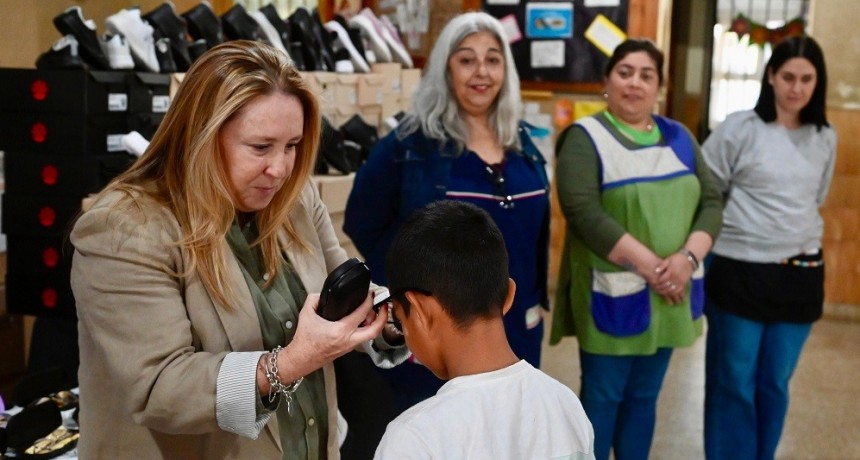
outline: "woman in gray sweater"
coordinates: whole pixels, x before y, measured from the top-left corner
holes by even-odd
[[[754,109],[731,114],[703,145],[703,154],[725,198],[724,226],[712,249],[715,256],[705,279],[708,327],[706,359],[705,448],[708,459],[773,459],[788,406],[788,384],[812,324],[822,315],[824,270],[821,244],[823,221],[818,211],[827,194],[835,162],[836,136],[825,117],[826,71],[822,50],[811,37],[790,37],[775,47],[765,70],[759,99]]]

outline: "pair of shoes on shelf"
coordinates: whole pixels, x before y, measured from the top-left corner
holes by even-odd
[[[120,11],[106,18],[105,23],[108,32],[115,35],[122,34],[128,42],[132,57],[135,63],[135,67],[139,70],[158,73],[160,71],[159,58],[157,54],[153,26],[143,19],[139,8],[128,8]]]
[[[86,67],[79,53],[79,44],[74,35],[66,35],[54,43],[50,49],[39,56],[35,63],[36,68],[42,70],[86,69]]]
[[[364,163],[368,157],[371,150],[378,140],[378,131],[376,127],[367,123],[360,115],[355,114],[340,127],[340,131],[345,141],[352,141],[360,148],[359,165]]]
[[[200,4],[181,14],[181,16],[186,20],[188,31],[194,40],[204,40],[207,50],[225,41],[220,19],[214,12],[210,3],[206,0],[202,0]],[[189,50],[190,58],[194,59],[193,55],[195,51]],[[190,46],[195,46],[196,41]]]
[[[298,69],[304,70],[304,62],[301,55],[301,49],[293,49],[293,41],[290,35],[290,26],[279,14],[277,10],[273,4],[270,3],[249,14],[257,20],[268,39],[273,45],[286,52],[294,62]]]
[[[346,174],[357,171],[362,164],[366,161],[372,149],[378,141],[378,131],[376,127],[367,123],[359,114],[355,114],[345,123],[338,128],[334,127],[326,117],[322,116],[322,126],[318,159],[317,174],[327,174],[329,165],[342,174]],[[322,168],[318,167],[322,164]]]
[[[299,7],[287,19],[290,29],[290,34],[294,50],[302,49],[305,69],[309,70],[336,71],[334,52],[331,45],[331,37],[321,24],[317,10],[310,12],[306,8]]]
[[[350,37],[346,28],[338,21],[333,20],[324,24],[324,28],[335,35],[334,41],[335,46],[345,51],[355,71],[365,73],[369,73],[371,69],[364,56],[357,48]]]
[[[82,10],[80,6],[72,6],[53,18],[53,22],[56,28],[65,36],[73,36],[77,44],[77,51],[84,62],[94,69],[105,70],[111,69],[110,63],[102,50],[96,31],[96,25],[94,21],[85,19]],[[65,43],[60,46],[70,46]]]
[[[103,52],[107,57],[109,61],[111,69],[118,70],[123,70],[134,69],[135,65],[132,57],[129,42],[122,33],[115,34],[104,34],[99,40]]]
[[[144,20],[151,24],[155,31],[156,37],[156,47],[158,52],[158,43],[160,39],[165,38],[169,39],[169,47],[172,60],[177,71],[183,72],[188,70],[192,61],[188,48],[189,46],[186,38],[188,31],[185,19],[179,16],[176,11],[175,6],[171,1],[167,0],[158,7],[143,16]],[[159,63],[166,60],[164,58],[160,58]]]
[[[413,63],[411,57],[405,47],[395,26],[384,16],[380,19],[368,8],[364,8],[356,15],[349,19],[349,25],[359,29],[361,34],[372,50],[376,62],[397,62],[408,68],[413,68]]]
[[[237,3],[221,16],[221,23],[225,38],[228,40],[243,40],[261,41],[262,35],[259,24],[247,11],[240,3]]]
[[[329,165],[342,174],[347,174],[357,171],[362,163],[362,151],[360,146],[355,142],[345,138],[343,132],[334,127],[327,117],[323,116],[320,137],[319,150],[317,158],[317,166],[314,173],[321,174],[326,174],[330,173]]]

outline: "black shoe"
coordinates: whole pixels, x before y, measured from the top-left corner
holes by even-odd
[[[39,56],[35,63],[36,68],[41,70],[58,69],[85,69],[86,67],[83,61],[78,54],[78,48],[79,44],[73,35],[66,35],[54,43],[50,49]]]
[[[31,372],[22,377],[15,385],[13,390],[11,403],[20,407],[25,407],[37,402],[42,398],[62,391],[71,389],[76,386],[75,380],[71,377],[61,367],[50,367],[42,370]]]
[[[173,60],[178,71],[184,72],[189,68],[191,61],[188,49],[186,21],[176,13],[175,7],[171,1],[164,1],[166,2],[142,17],[150,23],[159,35],[157,38],[165,37],[170,39],[170,45]]]
[[[53,22],[56,28],[64,35],[70,35],[74,36],[78,43],[79,52],[84,61],[92,67],[103,70],[110,70],[110,66],[108,60],[103,53],[97,37],[95,23],[91,20],[84,20],[82,11],[80,6],[72,6],[60,14],[53,18]]]
[[[159,68],[159,73],[176,73],[178,69],[172,54],[170,45],[171,41],[170,38],[165,37],[157,40],[155,44],[155,50]]]
[[[301,54],[300,49],[294,49],[292,46],[292,42],[289,33],[289,26],[286,21],[280,17],[274,5],[270,3],[258,10],[262,13],[279,34],[280,38],[286,49],[288,54],[294,61],[300,70],[305,70],[298,66],[296,59],[296,55]]]
[[[320,47],[320,54],[329,71],[335,71],[335,60],[332,48],[331,38],[328,32],[324,27],[319,16],[317,8],[314,8],[310,15],[310,19],[311,29],[318,46]]]
[[[208,51],[208,47],[205,39],[198,39],[193,42],[189,43],[188,47],[189,53],[192,63]]]
[[[334,16],[334,21],[338,22],[346,31],[352,43],[362,58],[365,58],[366,53],[360,29],[348,25],[347,19],[338,14]]]
[[[195,40],[204,39],[206,43],[207,50],[219,44],[224,42],[224,36],[219,18],[215,14],[210,4],[205,0],[196,6],[181,15],[186,21],[189,33]]]
[[[22,452],[41,438],[46,437],[62,425],[62,416],[58,407],[53,401],[47,401],[28,406],[8,419],[5,429],[7,448],[15,449],[16,453]]]
[[[345,140],[353,141],[359,146],[361,151],[360,155],[359,164],[363,163],[368,157],[370,152],[378,140],[378,131],[376,127],[366,123],[360,115],[355,114],[345,123],[339,128]]]
[[[14,458],[41,460],[54,458],[74,449],[79,438],[79,432],[63,426],[62,415],[53,401],[48,401],[27,407],[9,418],[5,430],[6,448],[15,451]]]
[[[342,132],[338,130],[323,115],[318,157],[323,157],[328,165],[345,174],[356,171],[361,164],[361,147],[356,143],[350,140],[344,139]]]
[[[296,51],[289,53],[292,59],[294,64],[298,70],[304,71],[311,70],[316,70],[312,67],[308,67],[305,61],[305,55],[302,51],[302,41],[292,41],[288,47],[288,49]]]
[[[229,40],[246,40],[259,41],[262,35],[257,22],[250,16],[242,5],[237,3],[229,10],[221,16],[221,24],[225,37]]]
[[[297,48],[294,45],[293,49],[299,49],[304,53],[303,58],[306,70],[328,71],[334,71],[334,65],[333,57],[330,54],[327,59],[323,57],[323,47],[315,37],[312,24],[313,22],[311,16],[306,9],[299,7],[294,12],[287,20],[290,26],[291,38],[295,41],[300,41],[301,45]]]

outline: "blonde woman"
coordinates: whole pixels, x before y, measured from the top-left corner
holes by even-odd
[[[78,220],[70,237],[75,247],[71,280],[78,307],[81,358],[80,391],[81,458],[334,458],[338,456],[337,410],[330,363],[334,358],[379,336],[387,317],[386,311],[373,318],[370,299],[341,321],[329,322],[315,314],[319,290],[328,272],[348,258],[338,241],[318,192],[310,182],[318,139],[320,118],[316,100],[286,56],[266,44],[235,40],[212,49],[193,64],[144,156],[130,169],[111,183]]]

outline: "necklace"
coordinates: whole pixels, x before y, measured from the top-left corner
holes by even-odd
[[[641,145],[653,145],[657,143],[661,136],[660,130],[656,129],[652,121],[649,121],[646,125],[646,131],[639,130],[622,121],[617,119],[609,110],[605,110],[604,113],[612,125],[625,137]]]

